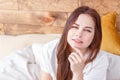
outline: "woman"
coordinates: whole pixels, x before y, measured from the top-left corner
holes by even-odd
[[[66,23],[65,28],[63,32],[62,36],[60,40],[56,40],[51,42],[47,44],[43,47],[43,51],[40,52],[42,57],[41,57],[40,61],[41,71],[41,80],[105,80],[106,78],[107,69],[108,65],[108,61],[106,55],[102,53],[105,53],[101,51],[100,50],[100,46],[102,37],[101,24],[101,20],[99,15],[96,10],[93,9],[86,6],[81,6],[83,7],[79,7],[73,11],[73,12],[68,19]],[[104,64],[103,62],[104,59]],[[100,65],[97,64],[99,63]],[[94,66],[94,70],[93,68]],[[34,51],[34,48],[33,49]]]

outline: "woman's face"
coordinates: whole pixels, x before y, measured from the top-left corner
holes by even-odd
[[[81,14],[77,17],[79,18],[75,21],[71,27],[68,32],[67,39],[68,43],[71,47],[74,51],[74,48],[77,48],[81,50],[87,50],[87,49],[93,40],[95,32],[95,24],[91,16],[87,14]]]

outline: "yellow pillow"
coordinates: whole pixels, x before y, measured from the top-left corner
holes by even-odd
[[[101,17],[102,23],[102,31],[103,37],[102,42],[101,49],[112,53],[115,54],[120,55],[120,37],[117,31],[116,26],[116,12],[112,12],[110,13],[109,13]]]

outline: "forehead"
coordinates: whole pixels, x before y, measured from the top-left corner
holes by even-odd
[[[93,19],[90,15],[86,14],[80,14],[75,22],[77,24],[81,26],[91,26],[92,27],[93,26],[94,28],[95,24],[95,23]]]

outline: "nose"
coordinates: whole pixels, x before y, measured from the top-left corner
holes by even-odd
[[[78,37],[82,37],[82,32],[83,31],[79,30],[75,32],[75,36]]]

